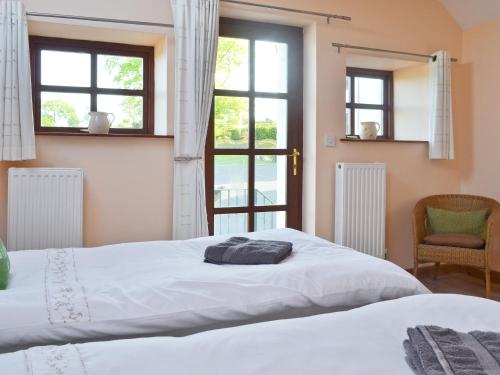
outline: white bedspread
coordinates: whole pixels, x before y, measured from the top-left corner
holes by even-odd
[[[253,238],[293,241],[294,254],[280,265],[246,266],[221,266],[203,263],[205,246],[219,242],[225,238],[207,238],[185,241],[153,242],[115,245],[98,248],[11,252],[12,275],[9,289],[0,292],[0,350],[10,351],[35,345],[152,335],[182,335],[220,326],[235,325],[253,321],[309,314],[313,312],[343,310],[378,301],[429,292],[424,286],[405,271],[395,265],[293,230],[288,229],[249,234]]]
[[[403,345],[407,328],[422,324],[443,326],[466,332],[474,330],[500,331],[500,303],[478,298],[453,295],[420,295],[374,304],[353,310],[298,319],[276,321],[206,332],[182,338],[165,337],[136,339],[54,347],[39,347],[11,354],[0,355],[0,367],[3,375],[45,375],[44,369],[53,369],[47,374],[70,375],[105,375],[109,374],[132,375],[191,375],[195,374],[214,375],[236,374],[241,375],[323,375],[327,374],[346,375],[410,375],[414,374],[406,363]]]

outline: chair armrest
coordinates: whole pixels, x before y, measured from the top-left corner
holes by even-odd
[[[500,271],[500,207],[497,207],[492,210],[487,222],[486,239],[486,244],[485,248],[487,259],[488,266]]]
[[[415,248],[422,243],[426,235],[426,229],[425,225],[426,217],[426,206],[424,202],[420,201],[415,207],[412,214],[413,218],[413,228],[414,242]]]

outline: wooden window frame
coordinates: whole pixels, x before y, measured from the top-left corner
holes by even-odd
[[[68,39],[34,36],[30,36],[31,72],[33,95],[33,105],[35,128],[35,133],[75,133],[86,134],[80,130],[85,128],[78,127],[41,127],[41,92],[78,93],[90,94],[90,111],[97,111],[97,94],[141,96],[143,99],[143,129],[128,129],[110,128],[110,134],[117,134],[154,135],[154,48],[146,46]],[[54,86],[41,84],[41,50],[87,53],[91,55],[91,87]],[[143,58],[143,90],[97,88],[97,55],[111,55]]]
[[[346,108],[350,110],[350,134],[346,134],[349,136],[355,136],[355,109],[368,109],[383,110],[383,123],[382,125],[384,132],[383,136],[378,136],[377,139],[383,139],[390,140],[394,139],[394,126],[393,103],[394,94],[393,79],[393,72],[391,71],[348,67],[346,70],[346,75],[350,80],[350,102],[346,104]],[[384,87],[383,104],[379,105],[355,103],[355,84],[354,86],[355,77],[361,77],[378,79],[382,79]]]

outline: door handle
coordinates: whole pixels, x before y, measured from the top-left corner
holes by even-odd
[[[297,176],[298,164],[298,157],[302,156],[301,155],[297,148],[295,148],[294,147],[292,155],[287,155],[292,158],[292,164],[293,172],[293,176]]]

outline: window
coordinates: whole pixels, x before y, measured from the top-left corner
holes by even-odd
[[[35,132],[79,132],[88,127],[90,111],[112,112],[115,118],[110,133],[143,134],[154,134],[154,51],[153,47],[41,37],[30,37],[30,41],[35,128]]]
[[[353,68],[347,68],[346,81],[346,135],[353,136],[360,134],[361,122],[372,121],[381,125],[378,134],[378,138],[385,139],[393,139],[393,71],[387,71]]]

